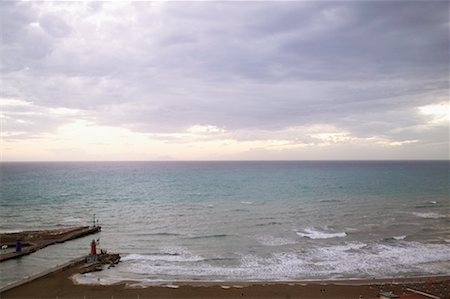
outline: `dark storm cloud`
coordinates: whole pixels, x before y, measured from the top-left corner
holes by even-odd
[[[63,3],[1,2],[3,96],[32,102],[41,107],[63,107],[82,110],[99,124],[128,127],[141,132],[177,132],[195,124],[210,124],[230,130],[277,130],[289,127],[318,124],[328,124],[348,130],[360,136],[379,135],[401,139],[414,137],[414,133],[394,134],[393,130],[422,124],[425,120],[417,115],[417,107],[443,101],[448,93],[448,3],[439,1],[409,2],[404,1],[334,2],[178,2],[173,3],[149,2],[128,4],[106,3]],[[439,129],[432,134],[436,140],[448,139]],[[42,126],[44,132],[49,126]]]

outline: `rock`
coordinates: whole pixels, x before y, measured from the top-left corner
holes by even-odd
[[[88,273],[90,272],[99,271],[103,270],[103,266],[105,265],[109,265],[108,269],[112,267],[113,267],[120,262],[120,255],[118,254],[106,253],[102,253],[98,255],[97,256],[97,260],[91,264],[84,266],[80,272],[82,274]]]

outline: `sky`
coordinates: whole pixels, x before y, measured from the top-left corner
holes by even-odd
[[[65,2],[1,1],[0,6],[1,46],[1,161],[120,160],[340,160],[449,159],[449,3],[445,1],[370,1],[196,2]]]

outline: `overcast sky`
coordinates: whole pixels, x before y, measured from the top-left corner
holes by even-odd
[[[1,1],[0,6],[1,30],[2,160],[133,160],[346,159],[449,159],[449,3],[444,1],[222,2],[31,2]]]

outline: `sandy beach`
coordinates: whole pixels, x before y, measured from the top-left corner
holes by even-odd
[[[85,285],[75,284],[71,278],[75,274],[79,273],[84,266],[84,262],[79,262],[70,267],[64,267],[11,289],[5,291],[0,294],[0,298],[361,298],[377,298],[380,291],[392,291],[397,294],[407,293],[407,288],[412,288],[424,291],[434,289],[434,293],[441,292],[441,298],[449,298],[448,287],[450,283],[450,277],[446,276],[434,277],[424,277],[389,279],[355,280],[294,281],[279,282],[275,281],[241,282],[189,281],[160,283],[145,287],[135,282],[128,281],[113,285]],[[443,293],[445,288],[447,288],[447,293]]]

